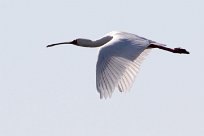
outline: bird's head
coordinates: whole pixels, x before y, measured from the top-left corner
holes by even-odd
[[[77,38],[79,39],[76,39],[70,42],[63,42],[52,44],[46,46],[49,47],[50,47],[58,45],[67,44],[71,44],[79,46],[87,47],[93,42],[91,40],[87,39]]]
[[[99,47],[105,44],[111,40],[112,39],[114,38],[111,36],[106,36],[98,40],[94,41],[87,39],[79,38],[74,40],[70,42],[62,42],[48,45],[47,47],[51,47],[56,45],[67,44],[72,44],[77,46],[86,47]]]

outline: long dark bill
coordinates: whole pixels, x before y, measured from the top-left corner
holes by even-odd
[[[71,44],[71,42],[60,42],[62,43],[57,43],[48,45],[45,47],[50,47],[63,44]]]

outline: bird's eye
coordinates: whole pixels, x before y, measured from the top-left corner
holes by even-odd
[[[73,39],[72,44],[77,45],[77,40],[74,40]]]

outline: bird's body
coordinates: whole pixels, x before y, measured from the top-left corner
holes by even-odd
[[[148,53],[152,48],[157,48],[161,49],[175,53],[179,53],[190,54],[185,49],[177,48],[173,49],[165,47],[165,45],[147,39],[130,33],[114,31],[107,34],[99,40],[93,41],[86,39],[77,39],[70,42],[66,42],[48,45],[47,48],[55,45],[64,44],[73,44],[78,46],[87,47],[100,47],[96,69],[96,83],[97,89],[100,94],[100,98],[105,98],[110,97],[115,89],[118,88],[118,90],[122,92],[126,91],[130,89],[139,70],[140,65],[142,61]]]
[[[104,37],[108,36],[112,36],[112,40],[100,47],[96,69],[96,77],[97,89],[100,94],[100,98],[111,96],[116,87],[120,92],[124,92],[130,89],[134,81],[136,74],[138,73],[141,62],[145,56],[146,56],[150,49],[146,48],[152,43],[157,43],[155,42],[138,36],[130,33],[113,31],[109,33]]]

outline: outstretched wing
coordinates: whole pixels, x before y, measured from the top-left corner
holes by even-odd
[[[115,37],[109,42],[101,48],[99,53],[96,71],[96,79],[97,89],[100,94],[100,98],[106,97],[104,98],[111,97],[111,96],[116,87],[122,92],[130,89],[139,70],[140,65],[142,61],[147,54],[147,52],[151,49],[147,49],[149,42],[148,40],[137,37],[136,38],[132,35],[129,37],[120,37],[122,36]]]

